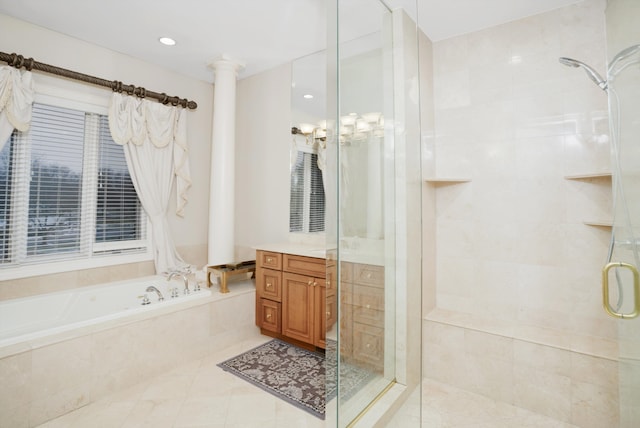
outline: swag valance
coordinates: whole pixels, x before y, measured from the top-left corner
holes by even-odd
[[[34,92],[32,73],[28,71],[21,72],[20,70],[7,66],[2,66],[0,69],[0,151],[15,128],[20,131],[27,131],[30,125]]]

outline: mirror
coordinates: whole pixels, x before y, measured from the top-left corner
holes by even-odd
[[[348,48],[348,57],[342,60],[340,74],[344,102],[341,106],[340,132],[341,150],[340,166],[341,188],[340,206],[342,235],[347,241],[364,238],[380,240],[383,236],[382,171],[384,128],[382,81],[383,59],[379,47],[373,48],[372,44],[380,42],[370,37],[365,37],[351,43]],[[290,232],[324,232],[324,215],[325,211],[324,186],[327,181],[324,168],[326,125],[326,52],[322,51],[295,60],[292,65],[292,135],[290,167],[291,177]]]
[[[325,232],[325,202],[324,155],[326,128],[326,54],[322,51],[295,60],[292,65],[292,93],[291,107],[292,115],[290,161],[291,182],[290,193],[290,232],[300,232],[304,233]]]

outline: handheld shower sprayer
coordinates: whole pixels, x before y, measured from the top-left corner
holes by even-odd
[[[614,56],[609,64],[607,71],[609,79],[611,79],[628,66],[633,64],[637,64],[640,60],[628,62],[617,69],[615,68],[620,62],[625,60],[640,51],[640,44],[636,44],[624,49]],[[564,65],[576,68],[582,68],[586,73],[590,79],[605,91],[608,91],[608,81],[603,78],[598,72],[588,65],[580,61],[570,58],[564,57],[560,57],[559,62]]]
[[[640,51],[640,44],[636,44],[624,49],[614,56],[609,65],[608,70],[610,73],[617,64],[619,62],[623,60]]]
[[[600,74],[588,65],[580,61],[570,58],[564,57],[560,57],[559,61],[561,64],[576,68],[582,68],[586,73],[591,80],[595,83],[602,89],[606,91],[608,87],[607,81],[600,76]]]

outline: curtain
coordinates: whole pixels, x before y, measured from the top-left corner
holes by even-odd
[[[9,138],[14,129],[21,131],[27,131],[31,120],[31,116],[34,93],[32,77],[32,73],[28,71],[23,72],[13,67],[3,65],[0,69],[0,151]]]
[[[186,112],[182,109],[167,106],[154,102],[114,93],[111,102],[109,113],[109,125],[114,142],[123,146],[130,175],[143,207],[151,220],[156,273],[182,268],[186,265],[177,252],[168,226],[167,213],[172,185],[176,177],[177,202],[176,215],[184,216],[184,207],[188,201],[187,192],[191,184],[186,137]]]

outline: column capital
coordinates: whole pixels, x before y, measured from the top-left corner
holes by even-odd
[[[226,54],[222,54],[222,55],[215,59],[208,62],[207,65],[210,68],[216,73],[227,71],[233,72],[236,76],[239,71],[245,68],[245,63],[233,58]]]

